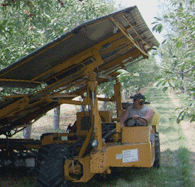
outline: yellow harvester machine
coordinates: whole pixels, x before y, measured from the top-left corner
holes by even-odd
[[[158,131],[159,116],[156,110],[152,123],[152,131],[149,126],[121,127],[120,120],[123,110],[121,99],[121,86],[117,79],[117,70],[130,66],[140,60],[148,57],[148,51],[159,44],[145,23],[136,6],[134,6],[82,24],[48,44],[21,59],[15,63],[0,72],[0,87],[23,88],[28,88],[28,94],[17,94],[1,97],[0,108],[0,134],[7,137],[0,139],[0,152],[1,166],[8,166],[12,165],[19,166],[24,165],[37,167],[37,185],[41,187],[58,186],[67,186],[69,181],[76,182],[87,182],[96,174],[111,174],[111,167],[147,167],[160,166],[160,153]],[[85,110],[77,113],[77,118],[75,124],[69,127],[67,133],[46,133],[41,136],[40,140],[12,139],[12,135],[22,130],[44,115],[48,111],[62,104],[66,104],[81,105],[85,106]],[[99,98],[96,91],[99,84],[115,80],[114,91],[114,95],[110,98]],[[98,106],[98,101],[112,102],[116,104],[116,117],[112,116],[110,111],[99,111]],[[151,140],[151,132],[154,136],[156,140]],[[81,96],[82,100],[75,100],[75,98]],[[38,155],[35,153],[38,149]]]

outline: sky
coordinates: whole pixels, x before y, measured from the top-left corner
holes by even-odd
[[[120,3],[124,8],[134,6],[136,5],[138,8],[140,12],[148,27],[149,27],[153,34],[155,36],[159,43],[162,43],[163,41],[163,37],[158,33],[152,31],[152,27],[155,26],[151,24],[155,21],[155,18],[153,17],[157,17],[158,13],[157,0],[115,0],[116,2],[116,4],[118,4]]]

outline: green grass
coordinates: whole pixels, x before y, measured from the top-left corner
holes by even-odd
[[[174,175],[174,172],[171,172],[171,170],[167,171],[167,177],[170,178],[169,176],[175,176],[176,180],[174,180],[179,182],[178,186],[190,187],[194,186],[192,181],[191,180],[191,175],[192,169],[189,163],[190,158],[190,154],[194,154],[188,150],[188,144],[185,136],[180,125],[176,123],[176,119],[177,117],[175,111],[176,107],[173,104],[170,99],[167,95],[167,93],[162,93],[161,91],[152,89],[146,94],[152,99],[156,99],[153,102],[155,107],[158,108],[159,111],[161,115],[161,122],[159,128],[160,134],[161,136],[161,144],[164,148],[168,148],[169,151],[170,149],[170,153],[172,156],[170,158],[170,162],[176,163],[171,167],[173,168],[177,171],[177,175]],[[167,165],[171,165],[168,158],[167,162]],[[167,158],[169,157],[168,152],[165,155]],[[162,138],[165,137],[166,135],[166,141]],[[173,184],[175,185],[170,185],[173,186],[177,186],[177,184]],[[158,103],[158,98],[160,102],[160,104],[158,104]],[[162,109],[159,105],[163,105]],[[164,163],[161,168],[163,169],[164,165]],[[157,94],[153,95],[155,91]]]
[[[178,151],[180,162],[180,164],[179,165],[182,172],[181,175],[181,179],[182,179],[184,183],[184,187],[194,186],[193,185],[193,181],[191,179],[192,171],[192,167],[189,162],[191,152],[190,154],[190,152],[187,148],[187,142],[186,138],[183,133],[181,128],[179,125],[179,135],[180,147]]]

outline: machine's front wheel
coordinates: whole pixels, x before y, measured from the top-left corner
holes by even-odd
[[[159,134],[157,131],[155,134],[155,160],[153,166],[159,168],[160,166],[160,145]]]
[[[65,160],[69,158],[70,156],[70,154],[67,147],[65,145],[61,144],[51,144],[43,146],[42,147],[39,151],[39,153],[37,163],[37,186],[40,187],[68,187],[68,183],[65,178],[64,175],[64,166]]]

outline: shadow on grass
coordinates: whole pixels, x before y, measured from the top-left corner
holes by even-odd
[[[4,168],[0,168],[0,187],[36,187],[36,174],[35,169],[23,168],[16,168],[10,167],[6,167]]]
[[[188,158],[189,155],[195,157],[195,153],[191,152],[185,148],[180,148],[177,150],[173,151],[169,149],[161,153],[161,168],[112,168],[112,174],[106,176],[106,178],[100,175],[95,175],[89,182],[85,183],[72,183],[70,187],[92,187],[90,186],[97,187],[130,187],[128,186],[138,187],[142,186],[147,187],[155,186],[156,187],[170,187],[168,186],[176,187],[183,186],[189,187],[193,186],[190,179],[191,175],[191,170]],[[0,168],[0,186],[11,187],[36,187],[36,173],[34,170],[18,169],[14,169],[8,168],[4,169]]]

